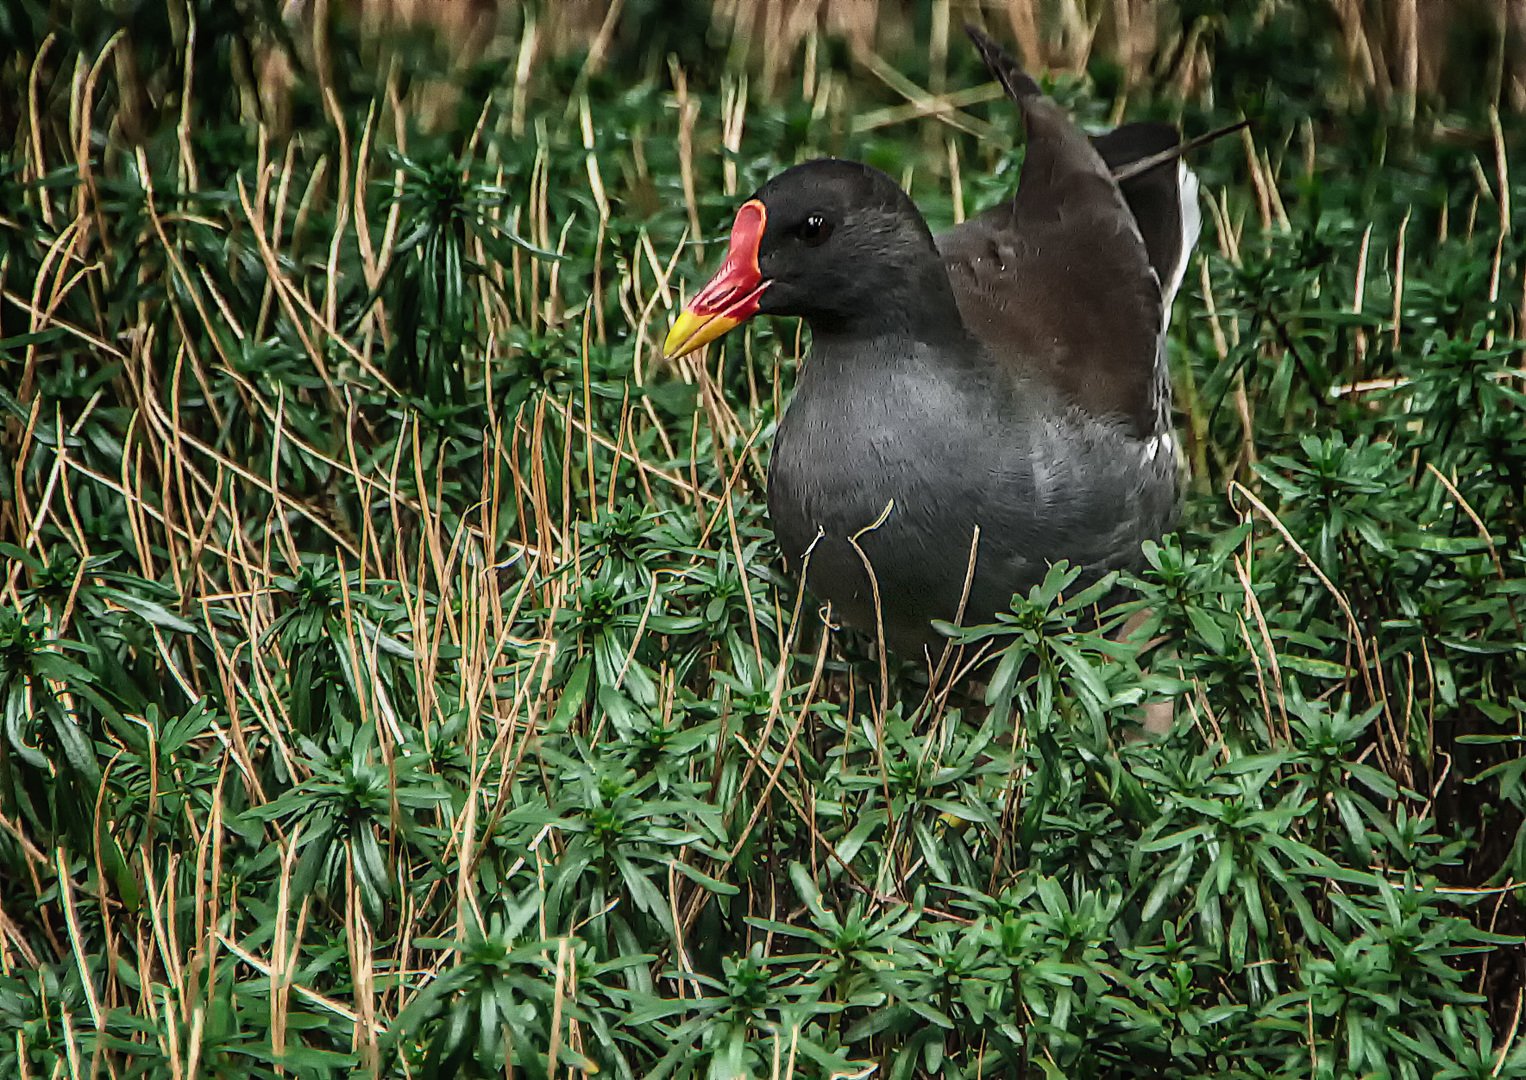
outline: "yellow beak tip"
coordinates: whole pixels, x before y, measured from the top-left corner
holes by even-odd
[[[692,328],[686,328],[684,324],[684,318],[682,314],[671,326],[663,344],[662,351],[663,358],[670,360],[682,355],[682,351],[687,339],[692,333]]]
[[[663,358],[672,360],[690,353],[717,339],[739,325],[739,321],[720,314],[701,314],[687,308],[680,313],[671,326],[663,345]]]

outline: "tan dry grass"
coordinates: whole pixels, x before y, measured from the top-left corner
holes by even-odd
[[[1037,71],[1078,74],[1099,56],[1116,63],[1128,88],[1155,74],[1188,96],[1201,85],[1209,63],[1202,24],[1185,25],[1173,0],[931,0],[931,38],[925,44],[914,41],[914,5],[903,0],[714,0],[714,21],[731,29],[734,49],[751,52],[761,70],[764,94],[771,97],[789,76],[809,77],[820,36],[844,39],[855,56],[870,63],[903,49],[925,46],[933,59],[929,92],[942,95],[950,36],[964,20],[985,24],[1012,41],[1026,64]],[[287,128],[290,92],[301,66],[324,78],[326,25],[330,19],[346,20],[378,43],[393,34],[434,34],[452,62],[464,67],[498,54],[520,84],[541,57],[587,49],[590,68],[602,64],[624,10],[624,0],[563,0],[538,6],[501,0],[286,0],[282,12],[297,44],[299,57],[270,42],[256,62],[263,114],[277,132]],[[1454,40],[1461,32],[1482,32],[1494,46],[1485,76],[1501,109],[1526,109],[1526,0],[1307,0],[1323,6],[1340,28],[1350,80],[1331,94],[1382,103],[1394,100],[1412,113],[1416,98],[1442,93],[1449,76],[1477,77],[1475,58],[1455,55]],[[418,91],[426,121],[443,117],[455,99],[448,79],[436,79]],[[131,86],[140,83],[130,43],[116,54],[119,80]],[[139,128],[142,95],[135,95],[121,120],[126,131]],[[386,64],[385,51],[377,51],[376,63]]]

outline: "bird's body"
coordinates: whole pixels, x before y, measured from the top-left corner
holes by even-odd
[[[757,310],[803,315],[812,328],[812,348],[778,429],[769,472],[769,514],[786,560],[805,570],[808,586],[845,618],[908,657],[937,642],[932,620],[984,622],[1043,577],[1049,565],[1063,559],[1093,575],[1137,564],[1142,542],[1170,529],[1177,501],[1177,456],[1172,438],[1163,333],[1197,229],[1194,180],[1178,161],[1118,184],[1112,170],[1177,144],[1176,130],[1157,124],[1129,125],[1092,141],[989,41],[972,33],[991,67],[1023,110],[1029,143],[1015,198],[935,238],[906,194],[888,176],[856,163],[824,159],[795,167],[770,180],[739,214],[726,266],[698,300],[681,348],[716,335]]]
[[[859,352],[838,360],[832,348],[814,348],[776,437],[769,473],[769,513],[781,548],[815,594],[829,600],[847,622],[885,637],[892,650],[911,657],[936,639],[930,620],[956,621],[974,625],[1009,607],[1011,596],[1041,581],[1049,564],[1064,559],[1095,573],[1134,564],[1143,538],[1168,530],[1175,507],[1175,456],[1157,440],[1153,451],[1116,422],[1089,416],[1037,382],[984,377],[978,369],[951,378],[944,356],[890,337],[872,377],[864,376]]]

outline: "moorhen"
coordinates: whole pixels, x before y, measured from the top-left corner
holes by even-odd
[[[1091,578],[1139,563],[1142,542],[1168,531],[1176,513],[1179,464],[1172,429],[1164,336],[1170,308],[1199,230],[1196,180],[1178,159],[1139,172],[1125,166],[1170,155],[1180,136],[1172,125],[1136,122],[1091,139],[992,41],[971,27],[971,37],[1025,119],[1027,148],[1015,197],[935,237],[907,194],[886,174],[852,161],[823,158],[792,167],[767,182],[737,211],[724,264],[674,322],[663,351],[672,358],[697,349],[759,313],[803,317],[811,329],[811,349],[778,429],[769,470],[769,513],[786,561],[805,568],[807,586],[838,613],[909,660],[940,640],[932,620],[962,621],[967,626],[989,621],[1064,559]]]

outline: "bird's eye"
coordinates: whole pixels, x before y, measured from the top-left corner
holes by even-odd
[[[799,237],[809,246],[816,246],[826,241],[832,233],[833,225],[821,213],[812,213],[805,218],[798,230]]]

